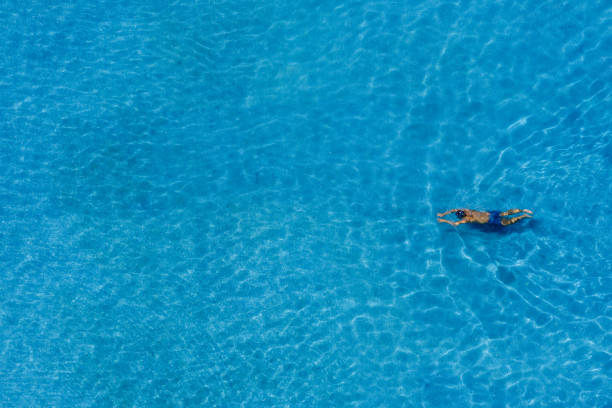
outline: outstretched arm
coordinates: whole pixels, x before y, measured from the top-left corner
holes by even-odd
[[[450,210],[449,210],[443,213],[438,213],[437,216],[439,217],[443,217],[453,212],[455,212],[459,210],[460,209],[452,209]]]
[[[467,223],[468,221],[464,219],[459,221],[453,222],[442,218],[438,218],[438,222],[443,223],[447,223],[454,226],[458,226],[456,225]]]

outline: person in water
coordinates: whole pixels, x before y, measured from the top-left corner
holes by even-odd
[[[438,213],[438,222],[442,223],[443,222],[456,226],[460,224],[469,223],[494,224],[494,225],[507,226],[515,223],[524,218],[531,218],[533,213],[531,210],[525,209],[512,209],[504,212],[492,211],[479,211],[467,209],[452,209],[442,213]],[[459,220],[454,222],[443,218],[445,216],[453,212]],[[523,212],[523,214],[513,217],[508,217],[511,215],[518,214]]]

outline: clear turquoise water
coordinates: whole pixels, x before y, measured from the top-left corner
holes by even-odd
[[[0,2],[0,21],[3,27],[0,68],[0,405],[8,407],[298,406],[429,407],[603,407],[612,405],[611,178],[611,8],[606,1],[387,1],[314,2],[201,1],[89,2],[79,0],[51,5],[42,1]],[[435,213],[458,205],[482,209],[532,208],[536,218],[505,229],[437,224]]]

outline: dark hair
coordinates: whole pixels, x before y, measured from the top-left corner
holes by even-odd
[[[457,210],[455,213],[456,216],[461,219],[462,217],[463,219],[466,215],[464,211],[462,210]]]

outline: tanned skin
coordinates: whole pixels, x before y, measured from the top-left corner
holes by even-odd
[[[442,213],[437,213],[439,223],[447,223],[455,226],[466,223],[479,223],[484,224],[489,222],[490,214],[489,212],[479,211],[467,209],[452,209]],[[531,218],[533,213],[530,209],[511,209],[498,214],[502,217],[501,223],[504,227],[515,223],[524,218]],[[465,217],[455,222],[442,218],[447,215],[455,212],[461,210],[465,212]],[[506,216],[517,214],[519,213],[525,213],[518,216],[509,218]]]

